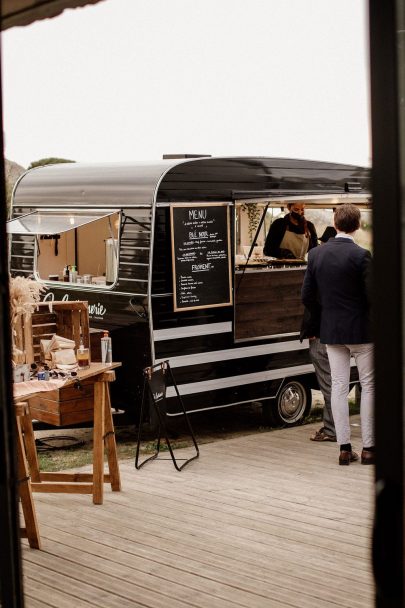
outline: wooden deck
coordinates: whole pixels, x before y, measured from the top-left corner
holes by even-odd
[[[123,488],[122,493],[113,493],[106,487],[104,506],[94,506],[87,495],[36,494],[35,498],[43,546],[43,551],[31,550],[23,540],[26,608],[121,608],[141,606],[155,608],[276,608],[280,607],[315,608],[371,608],[373,604],[373,584],[369,559],[373,493],[373,468],[355,463],[348,467],[337,466],[337,445],[330,443],[315,444],[308,440],[314,426],[304,426],[207,444],[201,446],[201,457],[180,473],[176,472],[170,461],[155,461],[136,472],[133,461],[121,461]],[[354,446],[360,446],[358,426],[353,426]]]

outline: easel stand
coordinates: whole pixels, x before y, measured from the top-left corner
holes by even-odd
[[[199,457],[199,450],[189,419],[168,361],[163,362],[144,369],[144,384],[140,415],[135,463],[136,470],[139,470],[142,466],[148,462],[156,459],[159,456],[162,434],[165,439],[173,463],[177,471],[181,471],[187,464]],[[166,420],[166,410],[165,412],[167,381],[170,379],[174,388],[192,440],[197,454],[186,460],[179,466],[177,462],[184,459],[176,459],[168,435]],[[141,438],[141,432],[146,396],[149,395],[151,401],[151,405],[156,413],[158,422],[158,433],[156,450],[154,454],[139,464],[139,457]]]

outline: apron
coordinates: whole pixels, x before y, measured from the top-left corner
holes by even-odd
[[[285,234],[280,244],[280,248],[287,249],[292,252],[296,259],[304,259],[309,247],[309,235],[302,234],[298,234],[290,231],[287,226]]]

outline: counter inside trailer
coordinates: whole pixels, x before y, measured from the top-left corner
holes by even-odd
[[[306,265],[298,263],[294,264],[289,263],[244,268],[238,266],[235,273],[235,340],[240,341],[299,333],[303,314],[303,307],[301,301],[301,289],[306,267]]]

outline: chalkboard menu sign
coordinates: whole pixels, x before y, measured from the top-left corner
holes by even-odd
[[[180,203],[171,205],[171,237],[173,269],[174,310],[181,310],[232,305],[231,271],[230,262],[230,225],[229,206],[225,203],[212,203],[201,204]]]

